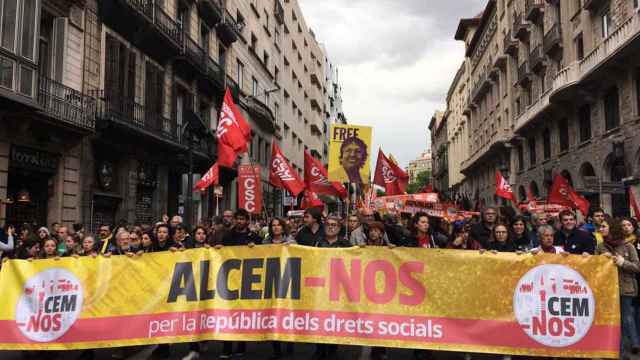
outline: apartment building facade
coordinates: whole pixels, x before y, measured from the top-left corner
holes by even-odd
[[[261,164],[265,207],[276,214],[282,211],[282,193],[267,183],[272,141],[277,141],[298,171],[302,172],[303,161],[302,150],[307,149],[318,158],[322,157],[325,81],[323,52],[304,22],[297,1],[140,0],[64,0],[2,0],[0,4],[0,78],[1,124],[0,138],[0,176],[1,220],[14,224],[33,222],[39,224],[84,222],[91,230],[101,223],[153,223],[163,214],[184,214],[189,201],[193,201],[192,223],[214,215],[214,192],[192,194],[190,188],[216,159],[215,129],[224,92],[228,88],[254,131],[249,155],[240,161]],[[218,208],[234,207],[236,200],[235,170],[223,169],[221,173],[222,196]]]
[[[432,157],[432,178],[434,190],[443,194],[449,190],[449,149],[447,128],[448,126],[446,112],[437,110],[432,116],[428,126],[431,135]]]
[[[448,166],[449,187],[454,193],[469,194],[469,190],[466,185],[464,174],[461,171],[461,163],[468,158],[468,120],[464,112],[468,82],[466,67],[464,62],[457,72],[447,94],[447,109],[445,112],[445,120],[447,124]]]
[[[506,173],[520,200],[525,200],[528,189],[540,200],[546,197],[555,174],[561,174],[595,206],[601,206],[614,215],[628,214],[625,186],[637,179],[640,168],[638,118],[640,113],[637,39],[640,32],[638,2],[634,0],[569,1],[513,0],[488,1],[481,17],[461,20],[456,39],[465,41],[470,89],[464,112],[469,118],[469,154],[461,170],[480,199],[488,205],[502,202],[493,196],[495,189],[493,175],[498,168]]]

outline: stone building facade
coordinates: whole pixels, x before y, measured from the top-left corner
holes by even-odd
[[[432,184],[436,192],[444,192],[449,190],[449,157],[448,152],[449,146],[448,142],[447,123],[446,113],[442,111],[435,111],[434,115],[432,116],[428,127],[431,135],[432,157]]]
[[[410,161],[406,169],[407,174],[409,177],[409,183],[415,183],[417,179],[418,174],[426,171],[430,173],[432,172],[432,162],[431,149],[423,152],[415,159]]]
[[[215,129],[224,92],[228,88],[254,131],[249,155],[241,160],[262,165],[263,192],[267,209],[276,213],[282,212],[282,193],[267,183],[272,141],[277,141],[298,171],[302,173],[304,149],[321,159],[324,142],[323,124],[325,115],[325,56],[314,35],[306,26],[297,1],[148,0],[144,1],[114,0],[7,0],[0,3],[3,24],[14,24],[2,27],[0,53],[0,182],[0,221],[18,224],[29,222],[39,225],[61,222],[67,224],[82,222],[91,230],[101,223],[153,223],[164,214],[184,214],[189,200],[194,202],[191,224],[214,215],[214,191],[201,194],[191,192],[190,188],[216,159]],[[235,170],[221,171],[223,195],[219,200],[219,209],[236,206]]]
[[[541,200],[546,197],[555,174],[563,175],[596,206],[600,205],[612,214],[620,215],[628,213],[625,187],[636,179],[640,170],[640,154],[638,133],[639,95],[637,42],[640,29],[637,0],[576,1],[498,0],[489,2],[481,16],[461,21],[455,38],[466,42],[466,68],[469,73],[469,90],[464,113],[469,117],[469,154],[461,169],[477,196],[487,204],[496,203],[494,177],[495,170],[500,169],[512,183],[519,199],[524,200],[528,189]]]
[[[447,96],[447,107],[445,113],[445,120],[447,124],[448,164],[449,187],[454,193],[468,194],[468,189],[466,185],[464,174],[461,171],[461,163],[468,158],[468,122],[467,117],[464,113],[468,78],[464,62],[459,69],[449,90]]]

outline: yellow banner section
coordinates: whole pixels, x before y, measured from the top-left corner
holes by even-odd
[[[346,182],[360,184],[366,184],[369,182],[372,127],[353,125],[332,124],[330,130],[330,139],[328,173],[328,177],[330,181]]]
[[[213,340],[274,340],[329,343],[561,357],[617,357],[620,335],[617,272],[610,259],[598,256],[586,257],[551,255],[481,254],[471,251],[395,248],[324,249],[273,245],[267,246],[188,250],[183,252],[146,254],[140,257],[65,258],[60,260],[10,261],[3,265],[0,278],[4,306],[0,307],[0,349],[74,349]]]

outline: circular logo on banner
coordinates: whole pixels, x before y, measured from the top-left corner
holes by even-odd
[[[16,311],[16,324],[23,335],[30,340],[38,342],[49,342],[57,339],[66,333],[76,321],[82,309],[83,297],[83,292],[81,284],[77,277],[69,271],[59,268],[54,268],[40,272],[29,279],[24,286],[23,293],[17,304]]]
[[[594,319],[595,303],[593,293],[585,279],[576,271],[566,266],[549,264],[535,267],[525,274],[518,283],[513,298],[513,308],[517,321],[526,334],[540,344],[551,347],[567,347],[579,341],[587,334],[591,327]]]

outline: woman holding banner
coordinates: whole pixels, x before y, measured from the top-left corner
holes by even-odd
[[[278,217],[271,219],[268,225],[267,235],[264,242],[265,245],[286,245],[295,244],[296,242],[289,234],[288,226],[284,220]],[[285,342],[273,341],[272,343],[273,353],[270,359],[274,360],[282,358],[282,344],[285,345],[287,357],[293,355],[294,351],[294,344],[291,342]]]
[[[640,339],[635,320],[635,309],[633,306],[633,300],[638,294],[638,284],[636,278],[636,274],[640,273],[640,262],[638,258],[638,253],[633,245],[625,241],[625,237],[621,221],[615,220],[604,220],[600,226],[600,231],[602,232],[603,227],[607,227],[606,236],[603,232],[603,243],[598,244],[596,248],[595,254],[599,256],[603,254],[611,258],[619,269],[618,274],[618,278],[620,293],[620,303],[622,334],[620,348],[621,359],[624,352],[623,340],[626,338],[631,342],[631,353],[636,354],[640,352]]]

